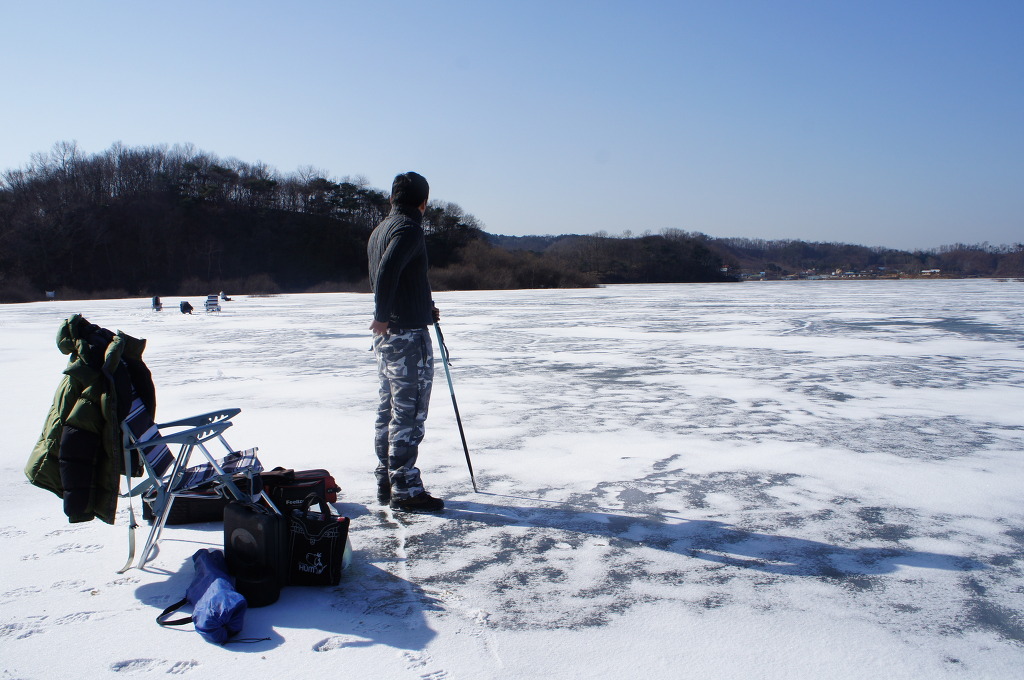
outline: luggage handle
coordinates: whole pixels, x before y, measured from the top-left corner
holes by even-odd
[[[325,499],[314,493],[310,493],[305,498],[300,512],[303,519],[307,518],[310,509],[313,504],[319,503],[320,509],[325,518],[329,518],[333,515]],[[299,512],[298,508],[296,511]]]
[[[295,470],[293,469],[284,468],[283,466],[278,466],[268,472],[275,473],[279,473],[285,482],[295,482]]]

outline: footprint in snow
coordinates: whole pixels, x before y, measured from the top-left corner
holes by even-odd
[[[43,592],[42,588],[34,586],[30,586],[26,587],[22,587],[0,593],[0,602],[9,602]]]
[[[332,636],[314,644],[312,648],[314,652],[327,652],[343,648],[352,645],[356,642],[354,638],[350,638],[345,636]]]
[[[198,661],[192,660],[184,661],[175,662],[167,671],[168,674],[184,674],[196,668],[200,665]]]
[[[430,671],[426,667],[433,664],[433,659],[429,653],[418,651],[404,651],[401,655],[405,661],[408,669],[419,674],[420,680],[444,680],[449,677],[447,672],[443,670],[438,670]]]
[[[56,582],[52,585],[52,588],[59,589],[75,589],[80,587],[86,583],[82,580],[64,580]]]
[[[22,622],[13,622],[0,624],[0,640],[15,640],[24,639],[36,634],[42,633],[45,629],[38,623],[47,617],[38,617],[38,621],[34,621],[30,620]]]
[[[96,620],[101,620],[109,618],[115,614],[115,612],[109,612],[85,611],[65,615],[54,620],[55,625],[73,624]]]
[[[46,537],[53,537],[60,536],[65,534],[74,533],[81,530],[79,527],[71,527],[69,528],[65,528],[52,530],[43,535]]]
[[[132,659],[113,663],[110,667],[113,672],[141,673],[164,669],[165,674],[184,674],[198,667],[200,663],[194,660],[173,662],[168,660],[144,658],[142,659]]]
[[[68,553],[93,553],[101,550],[103,546],[94,544],[90,545],[74,544],[62,544],[49,553],[53,555]]]

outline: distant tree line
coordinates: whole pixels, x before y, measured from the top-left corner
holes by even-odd
[[[25,167],[0,174],[0,303],[39,300],[50,290],[62,298],[208,294],[222,290],[237,294],[318,291],[368,291],[365,248],[370,231],[390,210],[388,195],[359,178],[330,179],[326,173],[308,166],[286,176],[263,164],[221,159],[188,145],[130,148],[118,143],[102,153],[86,156],[73,143],[61,142],[48,153],[35,154]],[[768,279],[845,270],[873,275],[913,275],[935,269],[948,276],[1024,277],[1024,245],[1000,246],[955,244],[931,251],[910,252],[837,243],[718,238],[677,230],[614,237],[607,234],[515,237],[486,234],[478,220],[455,203],[436,201],[429,203],[424,223],[435,290],[580,287],[611,283],[644,283],[730,281],[763,273]]]
[[[659,235],[648,234],[636,238],[624,237],[610,237],[603,233],[587,236],[571,236],[560,239],[547,248],[544,252],[585,273],[591,274],[603,283],[640,283],[711,282],[735,280],[723,271],[723,259],[702,241],[678,230],[668,229]]]
[[[370,187],[363,178],[332,179],[312,166],[286,176],[263,164],[221,158],[188,145],[135,147],[116,144],[100,154],[85,155],[71,142],[60,142],[48,153],[34,154],[27,166],[0,175],[0,303],[42,299],[45,291],[56,291],[60,298],[206,294],[220,290],[246,294],[307,291],[368,290],[365,248],[370,231],[390,210],[387,193]],[[437,289],[461,289],[592,286],[602,282],[721,280],[720,263],[700,242],[677,235],[659,236],[626,244],[605,236],[575,237],[546,253],[507,250],[491,244],[477,219],[453,203],[431,201],[424,217],[433,283]]]
[[[954,244],[931,250],[907,251],[842,243],[825,243],[796,240],[773,240],[711,237],[705,234],[668,229],[661,236],[643,235],[636,238],[629,234],[619,238],[608,238],[606,234],[584,237],[573,235],[547,236],[487,236],[492,243],[508,250],[541,253],[576,252],[576,260],[584,270],[594,271],[606,282],[660,280],[670,274],[681,274],[683,268],[697,273],[698,279],[678,278],[674,280],[713,280],[711,269],[724,268],[730,278],[764,274],[766,278],[847,272],[875,276],[920,276],[922,271],[939,271],[943,277],[1024,277],[1024,245]],[[689,250],[690,257],[664,257],[672,247]],[[608,251],[604,259],[598,255],[602,242]]]
[[[840,243],[821,243],[796,240],[718,239],[705,237],[707,244],[735,268],[747,273],[765,272],[770,278],[814,273],[825,274],[839,271],[879,276],[889,275],[912,276],[920,275],[922,271],[939,272],[943,277],[1024,277],[1024,244],[992,246],[986,243],[972,245],[959,243],[930,250],[905,251]]]

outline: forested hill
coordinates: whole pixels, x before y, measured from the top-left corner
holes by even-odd
[[[389,211],[388,195],[358,178],[329,179],[326,173],[310,168],[286,176],[263,164],[222,159],[189,146],[131,148],[118,144],[99,154],[86,156],[72,143],[58,143],[49,154],[36,154],[24,168],[5,171],[0,179],[0,303],[42,299],[48,290],[63,298],[202,294],[222,290],[240,294],[367,289],[366,241],[371,230]],[[431,280],[436,289],[457,289],[590,286],[606,281],[677,281],[722,280],[721,262],[698,243],[682,239],[663,239],[636,249],[627,262],[617,263],[592,248],[566,249],[561,253],[510,252],[489,244],[478,221],[454,203],[433,200],[424,216],[431,266]],[[643,269],[640,257],[650,257],[651,271]]]
[[[357,282],[365,268],[365,243],[369,228],[388,212],[387,197],[357,181],[328,181],[314,171],[283,177],[264,165],[222,160],[189,147],[126,148],[118,144],[102,154],[84,157],[73,144],[58,144],[49,155],[36,155],[26,168],[4,173],[0,190],[0,290],[3,300],[35,299],[41,290],[58,291],[62,296],[203,294],[221,289],[260,292],[303,289],[324,282]]]

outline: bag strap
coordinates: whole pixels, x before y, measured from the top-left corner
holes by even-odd
[[[303,501],[301,512],[303,518],[307,518],[310,507],[315,503],[318,503],[321,511],[326,517],[330,517],[332,514],[329,507],[324,499],[317,494],[313,493],[309,493]]]
[[[258,513],[271,515],[280,513],[256,502],[251,502],[232,500],[231,503],[236,503],[244,506]]]
[[[126,572],[131,567],[134,560],[136,545],[135,530],[138,526],[131,501],[132,499],[131,455],[130,450],[124,448],[122,442],[122,448],[124,456],[124,469],[126,486],[127,490],[125,495],[128,506],[129,514],[128,533],[129,553],[125,564],[117,573],[121,574]]]
[[[188,598],[186,597],[163,610],[156,618],[157,623],[163,626],[176,626],[188,624],[193,622],[193,617],[189,616],[188,617],[171,621],[164,620],[165,617],[180,609],[188,603]]]

